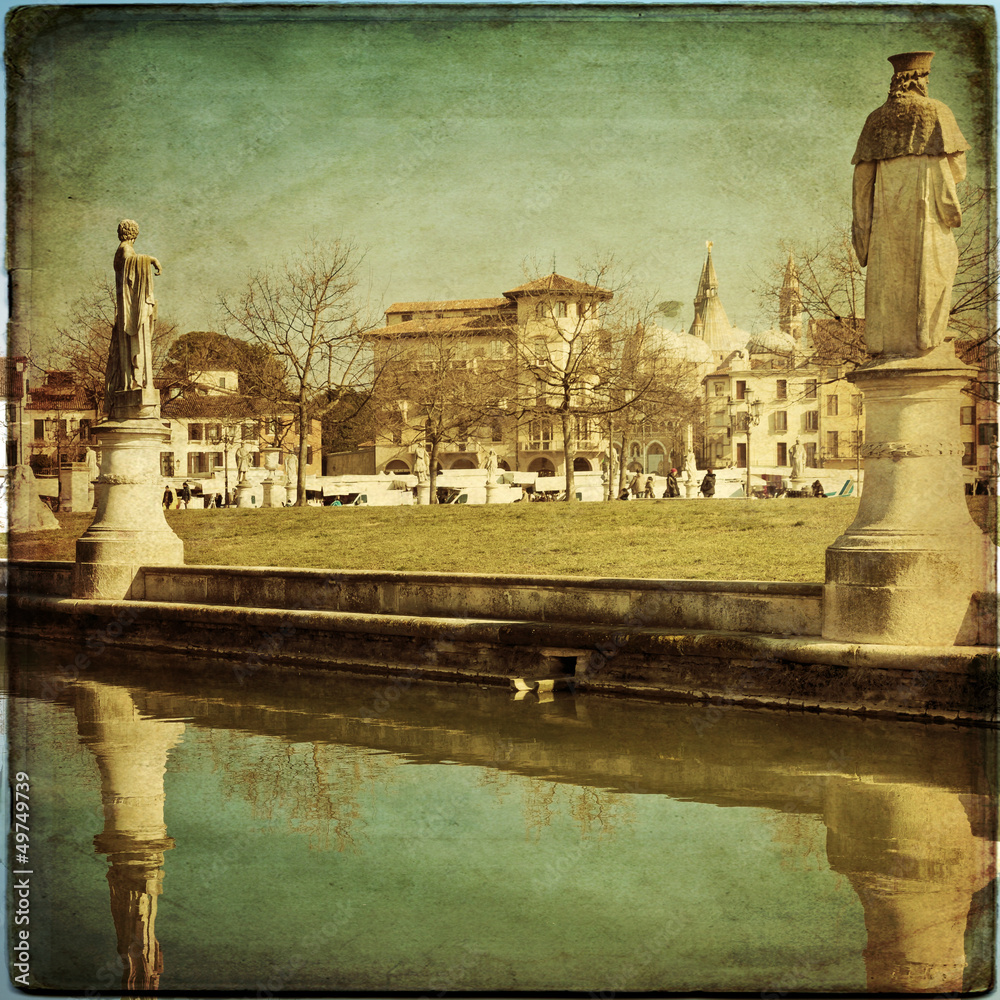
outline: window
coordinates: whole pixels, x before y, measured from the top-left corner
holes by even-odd
[[[776,381],[776,399],[787,399],[787,380],[780,379]]]
[[[966,407],[961,407],[960,412],[960,423],[963,425],[972,425],[975,421],[975,407],[971,406]]]
[[[806,429],[812,431],[818,430],[819,425],[818,412],[817,410],[806,411],[805,417],[806,419]]]
[[[253,468],[261,468],[262,464],[262,457],[260,451],[254,451],[251,456],[251,464]]]
[[[741,400],[745,398],[747,384],[745,380],[736,381],[736,399]]]
[[[500,421],[491,421],[491,440],[494,442],[502,442],[503,438],[503,429]]]
[[[857,416],[861,414],[863,410],[863,396],[855,394],[851,396],[852,410],[852,415]]]
[[[827,457],[834,458],[839,457],[839,435],[837,431],[827,431]]]
[[[220,441],[222,438],[222,424],[209,424],[205,425],[206,435],[206,440],[214,443]]]
[[[86,442],[90,440],[91,434],[91,421],[88,419],[81,419],[79,423],[79,437],[81,442]]]
[[[550,421],[542,419],[536,419],[529,422],[529,445],[532,450],[548,450],[551,446],[552,430]]]
[[[401,322],[410,322],[413,318],[413,313],[401,313]]]
[[[58,432],[60,437],[64,438],[68,436],[69,428],[68,420],[64,419],[60,419],[58,422]]]
[[[538,302],[535,307],[535,315],[536,319],[544,319],[546,315],[546,304],[543,302]]]
[[[224,464],[224,452],[212,452],[213,460],[213,464],[215,468],[222,468]]]
[[[777,443],[776,465],[781,466],[788,465],[787,446],[788,445],[784,442]]]
[[[721,442],[715,443],[715,456],[717,459],[721,459],[723,455],[724,450],[724,446]]]
[[[307,445],[306,462],[307,465],[311,465],[313,462],[313,448],[310,444],[308,447]]]
[[[6,415],[7,423],[10,424],[17,422],[17,409],[16,404],[7,403],[6,408]]]
[[[805,444],[806,458],[806,466],[810,468],[816,468],[816,453],[817,447],[814,442],[808,442]]]
[[[994,422],[992,423],[980,423],[978,430],[978,441],[980,445],[990,445],[997,442],[997,436],[998,424]]]
[[[175,476],[174,467],[174,452],[160,452],[160,475],[169,478]]]
[[[189,476],[202,475],[207,475],[209,471],[208,466],[208,454],[203,452],[190,452],[187,457],[187,473]]]
[[[556,301],[553,306],[553,312],[556,318],[565,318],[567,315],[567,303],[564,301]]]
[[[503,340],[491,340],[489,346],[489,357],[493,359],[500,359],[506,356],[507,352],[507,343]]]
[[[976,447],[975,442],[964,442],[964,454],[962,458],[962,464],[966,466],[974,466],[976,463]]]
[[[805,389],[804,398],[811,399],[817,397],[817,380],[813,379],[814,380],[807,380],[805,384]]]
[[[33,436],[36,441],[44,440],[45,434],[45,423],[44,419],[35,419],[33,422],[34,427]]]
[[[839,397],[836,395],[831,395],[827,397],[827,416],[837,416],[839,411]]]
[[[546,359],[548,355],[548,350],[545,338],[541,337],[536,337],[531,340],[529,345],[531,353],[535,359],[542,360]]]
[[[219,377],[218,382],[218,387],[221,389],[226,389],[226,377],[222,376],[224,377]]]
[[[774,416],[774,431],[787,431],[787,411],[775,411]],[[777,464],[782,465],[787,463],[781,462]]]
[[[188,442],[199,442],[203,440],[203,425],[199,423],[192,423],[188,425]]]
[[[826,369],[826,376],[828,380],[836,381],[839,377],[839,369],[837,366],[833,366]]]
[[[853,456],[856,457],[860,455],[863,442],[863,432],[858,430],[852,432]]]

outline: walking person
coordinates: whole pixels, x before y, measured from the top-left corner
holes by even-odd
[[[645,485],[643,496],[646,498],[654,498],[653,480],[653,476],[648,476]]]
[[[179,498],[185,510],[188,508],[192,495],[190,487],[187,481],[185,480],[179,493]]]
[[[677,470],[672,468],[666,477],[666,487],[663,496],[666,498],[676,498],[680,496],[679,485],[677,479]]]
[[[713,497],[715,493],[715,488],[716,476],[712,470],[708,469],[700,487],[700,491],[704,497],[709,498]]]
[[[174,501],[174,496],[169,484],[165,488],[162,500],[163,507],[168,510],[172,508]]]

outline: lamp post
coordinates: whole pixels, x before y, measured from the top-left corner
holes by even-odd
[[[741,430],[746,433],[746,498],[751,498],[751,454],[750,449],[751,429],[760,422],[761,401],[754,398],[754,390],[746,388],[742,399],[734,399],[730,396],[727,401],[731,431],[735,432]],[[745,403],[746,409],[740,407]]]

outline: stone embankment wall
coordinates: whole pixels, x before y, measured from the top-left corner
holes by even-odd
[[[932,648],[849,644],[821,639],[822,584],[590,579],[190,566],[144,568],[133,589],[142,599],[111,601],[71,599],[72,563],[9,562],[9,624],[14,633],[77,641],[125,648],[174,651],[219,658],[221,668],[251,674],[262,669],[336,669],[398,675],[402,684],[421,678],[507,684],[512,676],[566,675],[577,689],[639,696],[982,721],[995,719],[995,643],[977,645],[978,629],[992,627],[986,614],[969,614],[967,644]]]

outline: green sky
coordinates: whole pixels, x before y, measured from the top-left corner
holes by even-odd
[[[432,8],[431,7],[65,7],[14,22],[25,82],[14,90],[18,113],[8,176],[14,214],[15,349],[45,350],[96,272],[110,272],[120,217],[140,221],[139,251],[157,255],[166,271],[155,287],[161,313],[188,330],[214,327],[220,290],[237,288],[249,268],[280,259],[310,238],[348,238],[366,248],[375,309],[399,300],[492,296],[523,282],[525,260],[574,276],[578,262],[612,250],[629,262],[643,293],[685,302],[679,321],[687,325],[707,240],[712,239],[722,298],[732,322],[748,330],[770,326],[776,317],[760,307],[757,290],[782,238],[808,244],[848,219],[852,152],[866,115],[885,99],[892,70],[885,57],[900,51],[934,49],[930,95],[949,103],[971,144],[972,178],[981,184],[992,158],[992,8],[909,6],[803,7]]]

